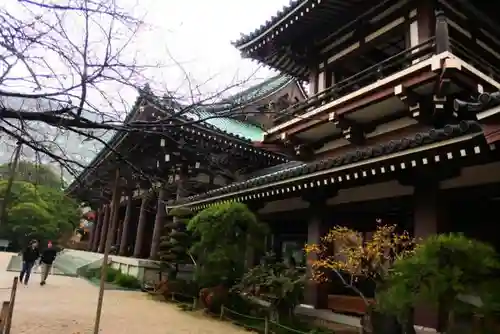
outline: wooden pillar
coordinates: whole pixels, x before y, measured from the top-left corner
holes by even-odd
[[[127,251],[128,243],[129,226],[131,218],[132,212],[133,198],[132,194],[128,194],[126,200],[126,210],[124,219],[122,225],[122,229],[120,245],[119,254],[121,256],[125,256]]]
[[[139,216],[139,219],[137,229],[136,240],[133,255],[133,257],[139,258],[141,256],[142,248],[144,241],[144,234],[146,225],[147,213],[147,207],[149,199],[149,190],[143,190],[142,199]]]
[[[115,207],[111,207],[109,208],[110,212],[110,223],[108,223],[108,229],[109,237],[111,241],[112,245],[115,241],[117,232],[118,224],[119,200],[121,196],[121,190],[117,189],[118,193],[117,194],[113,194],[113,198],[116,198],[117,204]]]
[[[435,180],[425,180],[419,177],[419,182],[415,182],[414,191],[414,236],[418,239],[423,239],[441,232],[445,229],[445,223],[443,214],[445,210],[443,201],[439,199],[439,181]],[[428,305],[420,305],[415,308],[414,315],[414,321],[416,325],[434,329],[438,329],[439,325],[439,309]]]
[[[250,246],[251,242],[250,236],[248,234],[247,239],[247,246],[245,256],[245,269],[249,269],[256,265],[260,259],[264,254],[263,254],[256,252],[255,248]],[[254,213],[257,218],[259,220],[259,216],[258,211],[262,208],[264,207],[265,203],[263,202],[258,202],[254,203],[248,204],[248,208]],[[268,248],[266,247],[267,241],[267,236],[266,238],[264,246],[265,250],[264,251]]]
[[[154,227],[151,246],[149,258],[152,259],[156,259],[158,254],[160,240],[163,227],[165,220],[166,212],[165,205],[166,193],[166,189],[160,188],[158,196]]]
[[[446,51],[450,51],[450,41],[448,28],[448,24],[445,15],[441,10],[436,13],[436,32],[435,30],[436,38],[436,53],[438,54]]]
[[[93,225],[91,232],[90,238],[89,240],[88,251],[94,252],[97,244],[98,242],[100,231],[100,226],[102,223],[102,209],[98,207],[96,214],[96,219]]]
[[[326,232],[326,227],[324,221],[326,206],[326,197],[322,196],[320,197],[313,197],[309,199],[310,205],[309,210],[310,214],[308,224],[308,235],[307,244],[318,244],[321,238]],[[311,263],[317,259],[316,254],[308,254],[307,261],[307,270],[308,282],[307,282],[304,295],[305,303],[319,309],[327,308],[328,300],[328,296],[323,290],[328,286],[325,284],[312,281],[312,268]]]
[[[123,221],[119,216],[119,220],[117,224],[116,234],[115,241],[115,245],[120,245],[121,240],[121,236],[123,232]]]
[[[104,248],[106,243],[107,232],[109,224],[110,218],[111,220],[110,213],[110,209],[109,205],[105,205],[103,206],[104,214],[103,223],[102,223],[100,235],[100,239],[98,245],[98,252],[104,252]]]

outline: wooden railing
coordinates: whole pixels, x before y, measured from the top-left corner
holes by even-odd
[[[297,117],[311,110],[338,98],[377,81],[383,78],[398,72],[413,65],[420,60],[425,59],[435,53],[435,39],[434,37],[422,43],[390,57],[383,61],[367,68],[333,85],[301,102],[295,104],[280,112],[280,116],[275,119],[275,125],[279,125],[292,117]]]
[[[470,48],[464,45],[455,39],[450,38],[450,42],[451,52],[459,58],[473,66],[478,70],[489,76],[495,80],[500,82],[500,72],[497,66],[490,63],[472,51],[470,51]]]

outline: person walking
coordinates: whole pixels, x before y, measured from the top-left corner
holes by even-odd
[[[40,254],[38,247],[38,240],[32,240],[29,245],[22,253],[22,266],[19,278],[20,282],[24,283],[24,286],[28,284],[32,269],[37,259],[39,258]]]
[[[41,270],[42,268],[41,275],[41,280],[40,285],[42,286],[46,284],[46,280],[49,274],[52,267],[54,261],[57,255],[57,251],[53,246],[52,242],[49,241],[47,247],[41,254],[40,260]]]

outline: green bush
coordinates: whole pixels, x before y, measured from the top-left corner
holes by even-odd
[[[99,276],[99,274],[100,268],[93,268],[91,269],[87,269],[82,272],[82,276],[88,279],[95,278]]]
[[[139,281],[136,277],[126,274],[124,274],[118,271],[118,273],[115,277],[113,283],[119,286],[130,289],[138,289],[142,286],[141,285]]]
[[[114,282],[121,272],[119,270],[109,267],[107,269],[106,267],[105,280],[107,282]]]

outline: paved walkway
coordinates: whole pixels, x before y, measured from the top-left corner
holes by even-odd
[[[92,334],[98,292],[97,288],[82,279],[60,276],[50,276],[45,287],[39,285],[39,275],[35,274],[29,286],[19,286],[14,312],[12,334]],[[137,292],[105,291],[104,303],[101,324],[101,333],[108,334],[136,334],[140,333],[157,334],[240,334],[248,332],[224,323],[179,310],[173,305],[150,300],[145,294]],[[1,289],[11,285],[15,274],[4,271],[12,254],[0,252],[0,300],[9,300],[10,291]]]

